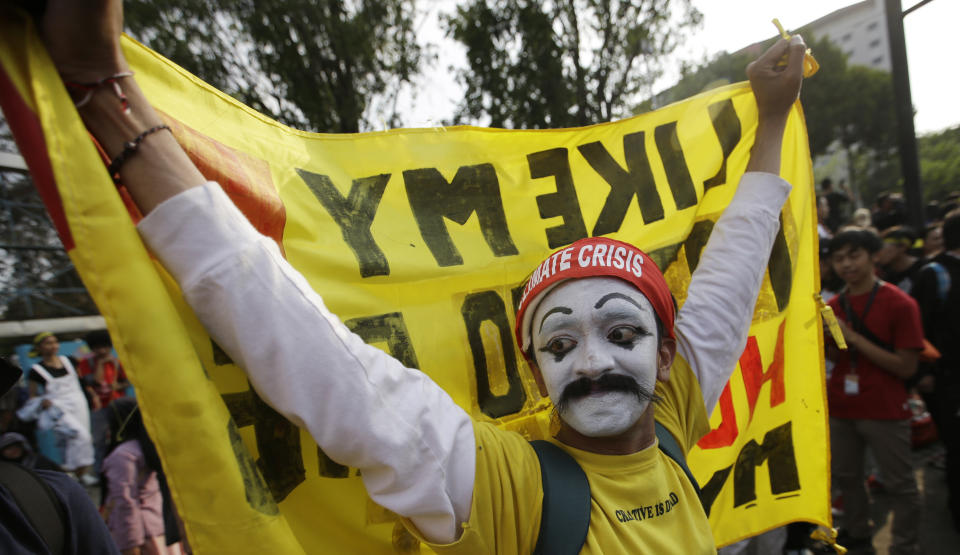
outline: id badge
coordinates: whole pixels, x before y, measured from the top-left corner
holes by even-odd
[[[844,382],[844,391],[846,395],[859,395],[859,384],[858,375],[854,374],[846,374]]]

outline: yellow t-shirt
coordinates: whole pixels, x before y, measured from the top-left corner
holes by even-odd
[[[681,468],[655,445],[631,455],[601,455],[576,449],[553,441],[575,458],[587,475],[591,494],[590,526],[582,554],[616,553],[697,554],[716,552],[708,521],[695,491]],[[517,433],[503,431],[491,424],[475,423],[477,456],[471,515],[459,540],[449,545],[429,545],[439,554],[527,554],[533,552],[539,533],[543,495],[539,462],[529,442]],[[688,365],[679,356],[672,368],[670,382],[657,384],[657,393],[663,399],[655,405],[655,418],[673,434],[686,453],[709,428],[699,387]],[[417,535],[415,527],[407,525]]]

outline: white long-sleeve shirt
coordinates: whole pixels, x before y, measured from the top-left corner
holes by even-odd
[[[423,536],[441,544],[457,538],[460,525],[469,519],[475,471],[475,441],[472,419],[437,384],[419,370],[407,368],[384,352],[366,344],[329,311],[301,274],[283,258],[274,242],[256,231],[216,183],[208,183],[166,200],[137,225],[144,240],[180,285],[186,299],[213,338],[247,374],[259,395],[297,426],[307,429],[319,446],[336,462],[360,469],[367,492],[375,502],[411,520]],[[733,200],[716,224],[691,281],[687,299],[676,320],[679,354],[688,361],[699,381],[708,413],[713,408],[743,349],[768,258],[779,224],[779,213],[791,186],[773,174],[749,173],[743,176]],[[302,348],[306,344],[321,349],[326,364],[317,366],[314,351]]]

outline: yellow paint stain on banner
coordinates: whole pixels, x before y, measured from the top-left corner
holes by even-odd
[[[711,228],[730,199],[747,162],[758,119],[753,97],[746,84],[731,85],[628,120],[575,129],[511,131],[465,127],[401,130],[350,135],[311,134],[287,128],[234,101],[129,38],[124,45],[139,82],[204,175],[219,182],[257,228],[280,244],[285,255],[355,333],[433,378],[473,416],[537,438],[548,430],[549,401],[542,398],[512,336],[517,287],[545,254],[582,236],[605,235],[639,245],[662,267],[680,304]],[[62,208],[62,233],[73,260],[105,318],[140,398],[148,428],[157,444],[192,544],[199,553],[416,553],[424,550],[390,513],[368,500],[356,470],[339,465],[255,395],[241,370],[211,341],[164,270],[149,256],[33,29],[16,15],[2,11],[0,96],[5,112],[20,106],[23,116],[11,124],[22,150],[43,153],[26,157],[37,177],[46,165],[52,178],[36,180],[55,219]],[[703,487],[718,545],[794,520],[829,523],[827,448],[821,336],[813,294],[817,289],[813,184],[802,111],[797,103],[786,128],[782,174],[793,186],[757,307],[750,341],[711,421],[713,429],[688,458]]]

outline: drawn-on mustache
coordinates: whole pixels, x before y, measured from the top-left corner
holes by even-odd
[[[645,389],[632,377],[620,374],[612,374],[606,373],[595,379],[583,377],[567,385],[564,389],[556,406],[558,413],[562,413],[571,401],[584,397],[594,392],[605,392],[622,391],[636,395],[640,402],[656,402],[661,399],[654,391]]]

